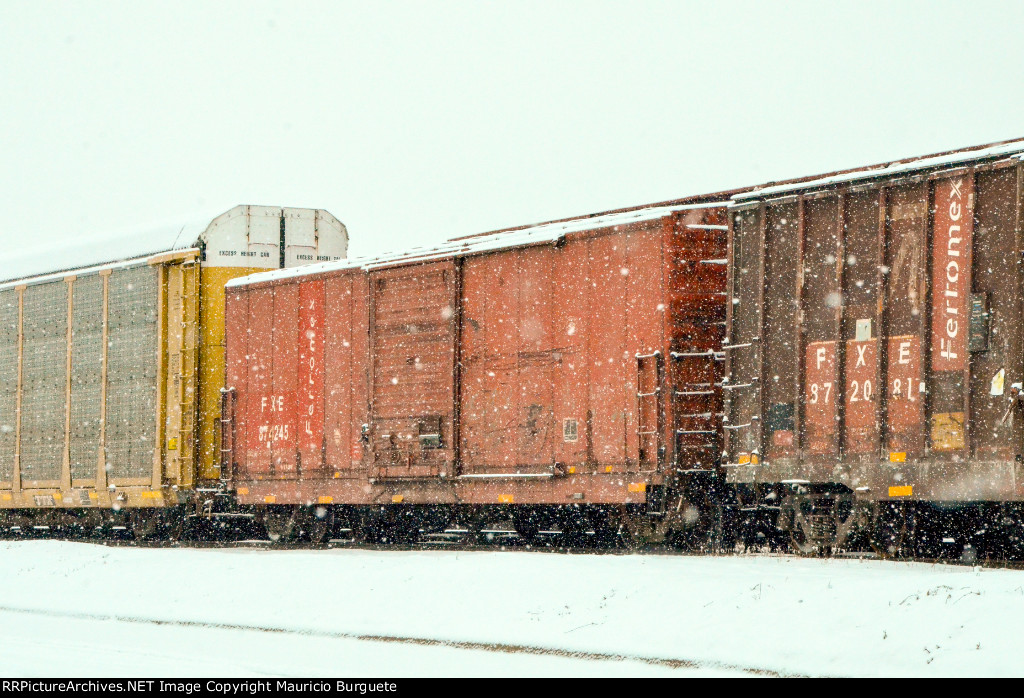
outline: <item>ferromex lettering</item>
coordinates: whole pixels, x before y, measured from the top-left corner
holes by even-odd
[[[937,181],[935,185],[934,201],[935,209],[933,230],[932,319],[932,366],[934,371],[961,371],[966,369],[967,340],[969,313],[968,304],[971,286],[970,272],[973,231],[974,184],[972,175],[965,175]]]

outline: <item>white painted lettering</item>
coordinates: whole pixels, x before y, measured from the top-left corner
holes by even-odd
[[[898,364],[906,364],[910,363],[910,341],[904,341],[899,343]]]

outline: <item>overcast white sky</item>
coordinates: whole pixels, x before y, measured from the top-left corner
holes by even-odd
[[[574,2],[271,2],[60,2],[0,0],[0,242],[6,246],[54,244],[90,234],[221,212],[240,202],[327,208],[349,226],[352,254],[372,253],[459,235],[1024,136],[1024,3],[1016,2]]]

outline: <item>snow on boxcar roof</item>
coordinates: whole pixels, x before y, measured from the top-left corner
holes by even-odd
[[[582,217],[567,219],[487,233],[455,238],[430,247],[415,247],[376,256],[357,257],[287,269],[281,269],[258,273],[229,281],[226,287],[233,287],[349,269],[370,270],[385,266],[425,262],[447,258],[478,254],[512,248],[553,242],[568,234],[585,231],[602,229],[657,219],[678,211],[725,206],[729,192],[720,200],[681,204],[661,204]]]
[[[164,252],[194,247],[209,223],[208,219],[203,222],[183,222],[165,225],[148,230],[140,230],[105,233],[84,237],[67,244],[43,246],[17,252],[0,258],[0,282],[26,280],[45,275],[58,274],[95,267],[127,262]]]
[[[887,178],[925,171],[939,171],[968,165],[975,162],[1007,158],[1024,159],[1024,138],[889,162],[871,166],[778,182],[773,182],[736,193],[732,198],[737,206],[749,201],[775,197],[806,190],[819,189],[862,181]]]

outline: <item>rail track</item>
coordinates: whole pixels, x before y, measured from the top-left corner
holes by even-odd
[[[219,537],[192,538],[188,540],[160,540],[136,541],[127,529],[119,527],[106,537],[64,534],[40,527],[29,533],[15,531],[0,536],[0,542],[39,540],[64,540],[89,543],[110,547],[137,547],[149,549],[225,549],[263,551],[294,551],[359,550],[389,552],[448,550],[463,552],[489,552],[514,551],[544,554],[579,555],[654,555],[734,557],[745,556],[800,558],[809,556],[785,550],[773,550],[768,547],[748,548],[738,545],[728,550],[686,550],[667,544],[648,545],[641,548],[633,548],[620,541],[611,545],[592,540],[579,544],[565,544],[558,530],[544,531],[532,542],[527,542],[510,529],[487,529],[475,535],[464,529],[450,529],[442,533],[425,534],[417,542],[367,543],[344,537],[334,537],[316,546],[304,541],[274,542],[264,537],[249,536],[241,529],[225,529]],[[831,555],[837,559],[857,559],[1013,570],[1024,570],[1024,560],[991,557],[979,559],[969,556],[921,557],[881,555],[873,551],[849,551]]]

